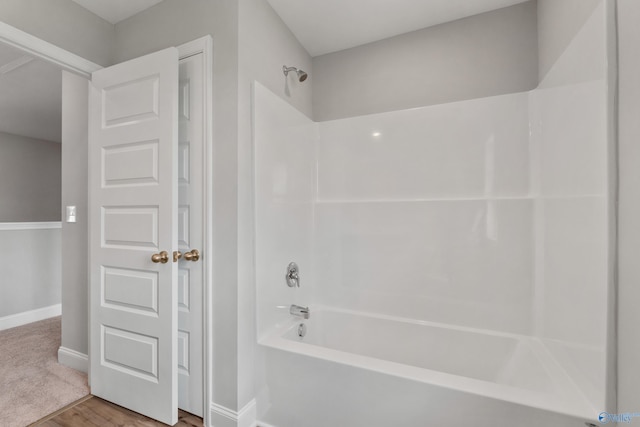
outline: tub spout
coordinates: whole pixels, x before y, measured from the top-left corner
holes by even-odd
[[[305,319],[309,319],[310,315],[309,308],[307,307],[303,307],[296,305],[291,305],[290,308],[290,314],[303,317]]]

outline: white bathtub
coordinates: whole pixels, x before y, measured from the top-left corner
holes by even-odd
[[[584,427],[585,421],[594,422],[602,408],[592,408],[579,390],[539,342],[534,338],[474,329],[317,307],[312,307],[310,320],[291,320],[260,341],[265,351],[265,389],[258,401],[258,409],[265,426],[290,427],[372,427],[433,426],[442,427],[475,426],[484,427],[567,426]],[[307,329],[304,338],[298,336],[299,323],[304,323]]]

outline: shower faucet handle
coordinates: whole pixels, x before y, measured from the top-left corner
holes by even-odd
[[[286,276],[285,275],[287,285],[290,287],[300,287],[299,268],[295,262],[291,262],[288,266]]]

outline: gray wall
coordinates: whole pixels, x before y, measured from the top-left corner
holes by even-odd
[[[538,67],[539,81],[542,81],[558,58],[562,55],[567,46],[574,38],[576,33],[585,23],[601,0],[538,0],[538,38],[539,50]]]
[[[84,354],[88,354],[88,208],[88,97],[88,81],[84,78],[62,71],[62,206],[73,205],[77,207],[76,223],[62,223],[62,236],[61,241],[62,255],[62,339],[61,346]]]
[[[61,147],[59,143],[35,139],[3,133],[0,133],[0,222],[28,222],[59,221],[61,217],[60,207],[61,191]]]
[[[638,118],[640,111],[640,57],[637,50],[640,45],[640,3],[636,0],[618,0],[619,89],[619,212],[618,241],[619,245],[618,300],[618,411],[637,412],[640,405],[640,311],[638,307],[640,300],[640,264],[638,260],[638,249],[640,245],[640,159],[640,122]]]
[[[40,38],[98,64],[105,66],[113,63],[113,46],[115,34],[114,26],[70,0],[0,0],[0,21]]]
[[[61,282],[60,265],[60,229],[43,229],[41,230],[28,230],[0,231],[0,256],[1,262],[0,285],[0,318],[53,305],[60,303]],[[34,260],[37,260],[37,268],[34,268]]]
[[[214,40],[213,101],[214,144],[213,161],[213,246],[213,342],[214,354],[212,358],[213,368],[212,400],[217,404],[235,410],[239,409],[237,380],[238,372],[238,346],[237,342],[238,316],[238,92],[238,2],[234,0],[167,0],[116,25],[115,57],[118,62],[189,41],[208,34],[212,35]],[[204,252],[203,261],[208,256]]]
[[[351,49],[313,58],[313,116],[315,121],[321,121],[495,95],[530,90],[538,85],[536,3],[531,1],[517,5],[420,30]]]
[[[312,83],[315,77],[315,73],[312,67],[312,58],[277,14],[271,7],[266,0],[240,0],[239,30],[240,95],[240,102],[245,101],[250,109],[250,92],[252,83],[255,79],[310,118],[312,115]],[[293,66],[308,72],[309,77],[304,83],[295,82],[292,74],[286,79],[282,71],[282,65]],[[248,129],[245,125],[241,124],[240,129]]]

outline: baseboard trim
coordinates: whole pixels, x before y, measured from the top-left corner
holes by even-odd
[[[77,370],[83,372],[88,373],[89,362],[88,359],[88,355],[61,346],[58,350],[58,362],[63,365]]]
[[[61,304],[54,305],[29,311],[24,312],[11,315],[0,318],[0,330],[9,329],[15,327],[61,315]]]
[[[210,406],[210,427],[254,427],[256,424],[256,403],[255,399],[253,399],[237,412],[223,406],[213,403]]]

